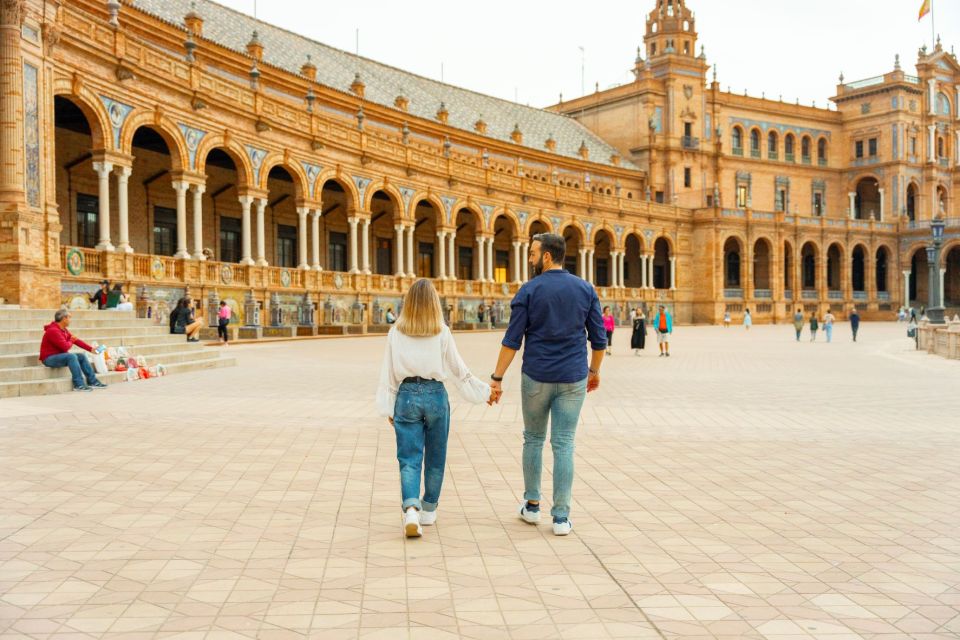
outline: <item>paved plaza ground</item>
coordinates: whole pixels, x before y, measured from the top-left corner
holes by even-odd
[[[453,426],[438,524],[415,541],[402,538],[394,434],[371,406],[385,340],[381,336],[231,347],[237,368],[116,385],[101,393],[0,400],[0,638],[449,638],[617,638],[916,639],[960,638],[960,363],[914,352],[901,324],[864,324],[860,343],[851,344],[848,325],[838,325],[833,344],[794,342],[791,327],[677,327],[671,359],[631,355],[626,329],[615,334],[615,355],[604,363],[601,389],[587,399],[579,432],[571,537],[554,537],[547,521],[533,528],[514,515],[522,492],[518,362],[506,380],[504,402],[496,407],[466,405],[453,395]],[[457,335],[467,363],[483,377],[493,369],[499,333]]]

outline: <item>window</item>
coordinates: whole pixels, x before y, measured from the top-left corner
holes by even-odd
[[[748,190],[747,186],[743,184],[737,185],[736,196],[737,208],[746,208],[747,204],[748,196]]]
[[[460,246],[458,249],[459,262],[458,267],[458,277],[462,280],[474,280],[473,269],[473,251],[472,247],[466,246]]]
[[[655,56],[657,52],[657,48],[656,43],[652,43],[650,46],[650,55],[651,57]]]
[[[347,271],[347,233],[335,232],[331,231],[329,234],[328,249],[328,260],[329,268],[334,271],[344,272]]]
[[[277,267],[295,268],[298,264],[297,235],[297,228],[293,226],[277,224]]]
[[[814,195],[813,208],[813,212],[815,216],[819,217],[823,215],[823,194],[817,191]]]
[[[760,157],[760,132],[757,130],[752,130],[750,134],[750,138],[751,156],[756,157]]]
[[[788,134],[785,139],[785,150],[786,160],[789,162],[795,161],[794,160],[795,149],[794,151],[795,141],[793,134]]]
[[[768,135],[768,158],[772,160],[778,160],[778,137],[776,132],[771,131]]]
[[[154,254],[165,256],[173,256],[176,251],[177,225],[177,214],[175,209],[157,206],[154,210],[154,222],[153,226]]]
[[[916,137],[912,137],[910,141],[910,143],[911,155],[916,156],[917,152],[917,139]]]
[[[787,203],[787,193],[786,189],[780,189],[776,190],[775,197],[775,210],[779,212],[786,211]]]
[[[864,145],[862,140],[856,141],[855,146],[855,157],[858,159],[862,159],[864,156]]]
[[[220,251],[220,262],[237,263],[241,260],[241,246],[242,224],[239,218],[220,217],[219,221],[220,225],[219,233]]]
[[[509,251],[504,251],[496,250],[495,255],[494,280],[497,283],[504,283],[508,282],[509,262]]]
[[[871,138],[868,142],[868,151],[870,157],[876,157],[878,153],[878,142],[877,138]]]
[[[945,157],[944,140],[942,136],[937,139],[937,157],[941,158]]]
[[[684,41],[684,55],[690,55],[690,45],[689,41]]]
[[[578,258],[576,257],[566,256],[564,262],[564,269],[571,274],[578,275]]]
[[[825,139],[821,138],[818,142],[818,164],[824,167],[827,163],[827,144]]]
[[[811,160],[811,139],[808,137],[803,137],[801,143],[801,152],[803,164],[804,163],[810,164]]]
[[[77,193],[77,244],[82,247],[89,248],[93,248],[97,245],[99,236],[99,198],[95,196]]]
[[[949,100],[945,94],[941,92],[942,93],[938,93],[936,100],[936,113],[942,116],[950,116],[951,110]]]
[[[382,275],[388,275],[392,274],[393,264],[392,239],[388,238],[377,238],[375,243],[376,249],[376,273]]]
[[[434,251],[434,244],[430,242],[420,242],[418,245],[417,268],[417,273],[419,277],[431,278],[434,277],[433,265]]]
[[[656,191],[655,196],[655,201],[658,203],[663,204],[664,202],[664,192],[662,191]]]
[[[690,167],[684,167],[684,187],[689,188],[692,186],[692,171]]]
[[[736,155],[743,155],[743,130],[739,127],[734,127],[732,134],[732,143],[733,153]]]
[[[596,269],[595,280],[598,286],[610,286],[609,274],[609,260],[605,258],[596,258]]]

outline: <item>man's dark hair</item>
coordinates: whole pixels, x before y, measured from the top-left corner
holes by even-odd
[[[60,309],[55,312],[54,319],[56,323],[60,322],[66,317],[71,315],[70,311],[66,309]]]
[[[541,233],[533,236],[532,241],[540,242],[542,253],[546,253],[550,255],[554,265],[562,266],[565,256],[566,242],[562,236],[554,233]]]

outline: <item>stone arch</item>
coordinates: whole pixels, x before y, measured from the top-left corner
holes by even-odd
[[[723,255],[723,287],[726,289],[741,289],[743,286],[743,264],[745,248],[745,243],[738,234],[729,234],[722,243]]]
[[[848,261],[848,254],[845,246],[841,241],[835,240],[828,244],[826,254],[826,273],[828,290],[835,291],[842,291],[844,278],[845,268]]]
[[[531,217],[528,221],[523,232],[525,236],[530,237],[534,234],[534,225],[540,224],[544,230],[543,232],[550,233],[554,232],[552,223],[546,217],[538,216],[536,217]]]
[[[817,146],[816,148],[818,163],[826,163],[829,151],[829,142],[825,136],[820,136],[817,140]]]
[[[787,162],[795,161],[796,154],[797,140],[798,139],[796,133],[791,129],[787,129],[784,134],[784,157]]]
[[[427,202],[434,208],[437,213],[438,219],[435,221],[438,227],[447,225],[446,214],[446,208],[444,204],[437,194],[429,192],[417,192],[410,200],[408,215],[409,219],[416,220],[416,210],[421,202]],[[452,220],[453,211],[451,211],[451,218]]]
[[[911,179],[907,184],[905,192],[904,203],[904,211],[907,218],[911,221],[915,221],[917,217],[917,213],[919,204],[918,200],[919,198],[920,188],[917,181]]]
[[[850,253],[849,263],[850,267],[849,272],[853,292],[862,292],[866,291],[868,279],[868,267],[870,260],[870,251],[866,244],[862,242],[856,242],[853,247]]]
[[[296,198],[301,200],[305,199],[309,199],[309,182],[305,172],[300,164],[291,160],[283,154],[278,152],[270,152],[262,163],[260,171],[260,184],[258,188],[265,190],[267,189],[268,177],[270,173],[274,168],[279,167],[283,168],[293,179]]]
[[[492,212],[490,226],[490,232],[495,232],[496,223],[499,218],[504,217],[508,218],[513,228],[513,234],[512,239],[519,240],[522,236],[522,225],[514,212],[506,207],[499,207]]]
[[[817,290],[819,286],[821,277],[820,272],[820,264],[822,260],[822,251],[819,243],[814,240],[804,240],[800,246],[800,274],[801,278],[800,283],[802,290]]]
[[[751,249],[753,285],[755,290],[773,290],[774,256],[774,242],[767,236],[762,234],[755,237]]]
[[[103,102],[95,93],[85,86],[76,87],[69,78],[58,78],[54,83],[53,93],[55,97],[61,97],[71,101],[85,116],[90,127],[94,150],[101,150],[114,149],[113,138],[111,134],[112,128]]]
[[[558,234],[565,237],[568,229],[573,229],[577,234],[579,243],[582,245],[586,243],[588,235],[582,224],[575,220],[570,220],[561,224]]]
[[[177,126],[170,118],[155,111],[135,110],[129,115],[120,132],[120,151],[126,154],[133,155],[133,139],[138,129],[145,127],[149,127],[162,137],[168,148],[171,158],[173,171],[190,171],[189,160],[189,154],[183,134]]]
[[[240,184],[238,186],[250,188],[253,184],[253,171],[249,160],[242,146],[234,140],[226,138],[222,135],[213,135],[207,134],[202,140],[196,151],[196,172],[202,174],[206,173],[206,162],[210,152],[215,149],[221,149],[230,157],[236,167]]]
[[[867,220],[872,218],[871,214],[876,215],[878,220],[882,218],[882,212],[880,208],[880,204],[881,200],[879,191],[881,182],[873,173],[862,175],[857,177],[853,184],[851,192],[856,193],[855,200],[856,205],[853,218]]]
[[[907,254],[906,264],[910,265],[909,293],[908,300],[915,301],[918,306],[925,306],[929,298],[928,293],[928,274],[929,266],[927,258],[926,246],[926,242],[919,242],[913,244]]]
[[[351,213],[355,212],[360,209],[359,193],[353,180],[334,169],[328,169],[320,173],[315,180],[315,189],[316,199],[319,200],[324,184],[330,181],[336,182],[339,187],[344,191],[346,197],[348,210]]]
[[[794,243],[789,239],[784,239],[782,247],[783,257],[782,261],[783,271],[783,283],[785,291],[793,291],[794,287],[794,283],[793,276],[795,269]]]
[[[874,280],[877,293],[890,293],[892,283],[890,279],[892,271],[891,261],[895,253],[891,247],[882,243],[876,247],[873,255],[874,261]]]
[[[388,195],[397,209],[398,213],[402,219],[405,215],[404,199],[398,188],[384,179],[379,179],[370,183],[366,188],[362,202],[360,203],[363,210],[367,211],[371,210],[372,202],[374,195],[378,192],[382,192]]]
[[[675,256],[672,240],[667,235],[661,235],[653,241],[653,283],[655,289],[670,289],[673,276],[672,271],[672,263],[671,258]]]
[[[485,228],[483,213],[479,206],[474,203],[461,199],[456,202],[452,208],[452,220],[456,223],[459,217],[460,213],[465,212],[471,216],[476,230],[482,233]]]

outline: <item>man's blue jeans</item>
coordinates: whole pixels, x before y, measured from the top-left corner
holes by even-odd
[[[832,325],[825,325],[826,339],[826,340],[829,344],[832,340],[832,332],[833,328]]]
[[[72,377],[73,386],[76,388],[96,383],[98,381],[94,371],[87,359],[83,354],[71,353],[54,354],[46,358],[43,362],[46,367],[55,368],[68,367]],[[83,381],[85,376],[86,382]]]
[[[524,422],[523,471],[525,488],[524,499],[538,502],[541,498],[542,451],[545,440],[548,416],[551,424],[550,440],[554,458],[553,473],[553,504],[551,515],[555,518],[565,518],[569,517],[574,469],[575,433],[586,394],[586,379],[573,383],[539,383],[523,373],[521,384],[522,411]]]
[[[415,383],[403,383],[399,388],[395,404],[394,419],[401,482],[402,506],[404,510],[411,506],[427,511],[433,511],[437,508],[444,475],[450,417],[450,411],[447,393],[443,383],[434,381]],[[424,492],[422,503],[420,497],[421,471],[423,475]]]

